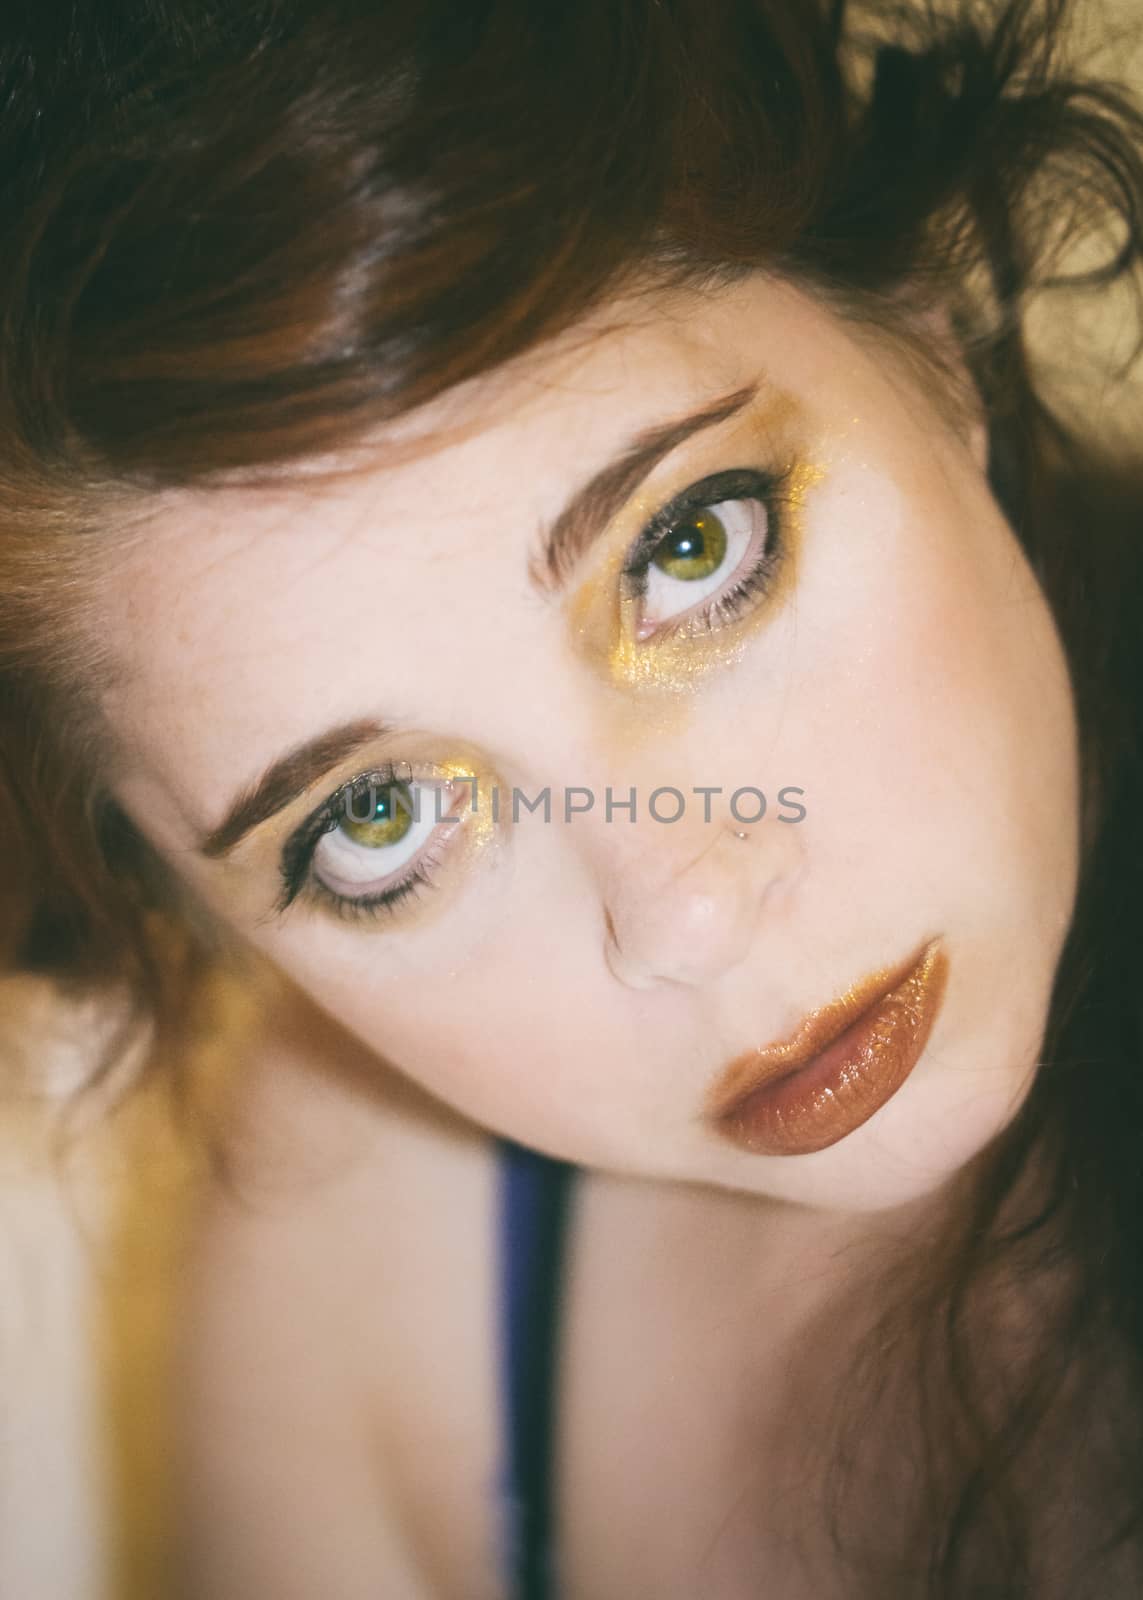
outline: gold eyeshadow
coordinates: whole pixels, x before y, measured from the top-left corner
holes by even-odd
[[[309,841],[302,864],[286,871],[293,880],[288,899],[278,900],[278,915],[291,904],[302,903],[359,927],[384,928],[399,922],[402,928],[441,914],[453,900],[452,890],[462,888],[473,860],[495,843],[497,832],[491,806],[491,793],[498,780],[491,768],[463,753],[443,759],[407,753],[398,758],[362,752],[343,776],[326,779],[322,797],[284,842],[275,842],[279,869],[296,848],[295,841],[304,834]],[[325,884],[313,873],[313,859],[324,829],[314,827],[324,814],[329,817],[343,791],[347,796],[357,784],[371,781],[410,786],[460,785],[451,805],[415,856],[395,871],[396,881],[382,890],[350,897]],[[433,893],[401,892],[401,885],[417,879],[416,865],[429,857]],[[424,735],[407,734],[402,740],[404,751],[431,743]],[[432,817],[435,801],[427,788],[421,802]],[[377,878],[385,878],[384,850],[378,849]],[[443,820],[452,814],[457,819],[454,825]],[[392,903],[385,904],[382,897],[393,896]]]
[[[738,618],[716,626],[688,631],[685,621],[642,640],[635,637],[640,601],[624,590],[624,571],[632,541],[631,535],[607,554],[599,572],[585,581],[569,603],[569,619],[576,650],[617,687],[672,696],[691,694],[708,676],[739,661],[754,631],[779,609],[795,585],[803,533],[803,513],[807,492],[825,476],[823,469],[807,461],[791,460],[784,469],[781,491],[775,496],[781,506],[781,558],[765,593]],[[643,526],[658,508],[641,495],[621,521],[629,527],[636,517]]]
[[[473,814],[465,824],[466,831],[473,835],[472,842],[473,849],[481,849],[490,843],[495,832],[495,823],[492,812],[492,788],[499,782],[487,768],[483,776],[473,761],[445,761],[438,764],[439,770],[449,782],[468,781],[469,793],[465,808]]]
[[[793,447],[795,432],[805,442],[809,431],[799,406],[784,396],[761,411],[738,419],[713,456],[713,440],[672,471],[670,484],[632,499],[604,536],[598,568],[569,598],[567,613],[575,650],[594,667],[612,692],[602,711],[610,722],[617,754],[674,730],[687,714],[693,692],[714,674],[739,662],[753,637],[783,606],[797,583],[806,495],[827,474]],[[777,520],[770,534],[777,557],[762,586],[747,592],[740,611],[685,611],[641,640],[637,633],[643,599],[631,582],[633,549],[642,534],[686,496],[686,483],[703,493],[707,474],[712,480],[757,478],[759,491],[723,495],[724,499],[762,498]],[[410,866],[427,856],[434,893],[394,893],[392,904],[370,906],[362,903],[399,890],[406,880],[396,868],[397,882],[372,896],[342,897],[312,877],[309,860],[297,898],[356,927],[405,928],[433,921],[446,912],[470,880],[474,861],[501,841],[490,799],[499,777],[461,741],[452,744],[452,754],[442,760],[431,752],[436,742],[423,734],[403,733],[400,760],[380,754],[397,740],[389,737],[322,784],[323,793],[294,837],[343,791],[389,767],[409,772],[409,782],[467,784],[449,810],[459,821],[431,835]],[[704,598],[713,604],[735,586],[732,571],[724,589]]]
[[[438,863],[433,868],[430,888],[426,892],[400,900],[387,916],[385,906],[379,912],[347,902],[334,913],[354,929],[383,931],[400,928],[402,933],[445,916],[458,896],[470,882],[478,858],[485,857],[497,843],[498,833],[492,816],[491,791],[500,781],[490,769],[469,760],[455,759],[424,763],[434,769],[434,776],[446,782],[468,782],[468,791],[455,802],[456,826],[444,825]],[[473,810],[472,779],[476,784],[476,804]],[[417,857],[408,866],[414,870]],[[426,842],[424,852],[433,848]]]

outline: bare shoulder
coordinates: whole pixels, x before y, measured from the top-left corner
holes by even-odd
[[[313,1179],[314,1188],[383,1180],[388,1164],[419,1161],[446,1168],[476,1162],[489,1146],[488,1135],[417,1086],[323,1011],[298,989],[283,982],[269,1009],[266,1020],[244,1062],[232,1109],[229,1148],[237,1178],[249,1191],[279,1191],[283,1205],[287,1188],[297,1198]]]
[[[418,1509],[409,1487],[424,1477],[423,1457],[442,1414],[468,1433],[478,1455],[490,1423],[481,1340],[447,1360],[433,1345],[463,1315],[478,1327],[487,1292],[490,1139],[426,1097],[315,1009],[298,999],[283,1007],[244,1064],[227,1145],[228,1181],[211,1184],[202,1204],[187,1263],[187,1302],[179,1358],[186,1558],[193,1596],[262,1593],[356,1597],[383,1592],[431,1596],[442,1592],[424,1568]]]

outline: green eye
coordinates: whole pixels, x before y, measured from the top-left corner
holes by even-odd
[[[347,799],[342,827],[345,836],[360,845],[372,848],[391,846],[405,837],[414,821],[414,804],[408,783],[395,783],[382,788],[370,788],[367,796]],[[367,804],[370,808],[370,815],[364,815]]]
[[[728,547],[728,535],[725,525],[712,510],[707,509],[686,518],[675,525],[658,546],[650,564],[671,578],[684,581],[695,581],[707,578],[716,573],[725,560]]]

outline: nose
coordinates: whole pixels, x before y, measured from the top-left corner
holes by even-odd
[[[606,962],[614,975],[631,989],[650,989],[666,983],[697,985],[708,983],[741,962],[750,948],[762,902],[773,875],[765,870],[758,830],[716,826],[698,855],[681,864],[675,859],[640,860],[615,873],[604,898]]]

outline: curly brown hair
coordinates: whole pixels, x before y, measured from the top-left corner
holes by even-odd
[[[945,1240],[895,1293],[862,1350],[862,1395],[885,1395],[887,1349],[922,1427],[915,1495],[894,1510],[889,1550],[858,1549],[846,1516],[845,1462],[871,1468],[845,1417],[833,1453],[837,1537],[853,1565],[848,1595],[959,1597],[1140,1593],[1143,1541],[1143,1003],[1136,969],[1143,888],[1143,746],[1139,726],[1142,470],[1063,417],[1028,350],[1029,307],[1129,285],[1139,343],[1143,113],[1127,90],[1066,63],[1067,0],[866,0],[578,0],[574,6],[514,0],[136,0],[15,5],[0,45],[0,727],[0,963],[86,991],[122,985],[168,1070],[194,1032],[203,985],[239,954],[112,800],[114,743],[98,704],[115,666],[85,622],[84,597],[115,578],[115,553],[146,533],[146,509],[159,490],[249,479],[337,447],[573,327],[592,307],[646,284],[719,285],[760,269],[791,279],[915,362],[941,365],[914,333],[917,307],[947,305],[988,416],[991,486],[1049,598],[1070,662],[1081,732],[1084,862],[1076,911],[1056,980],[1039,1075],[1019,1117],[971,1166]],[[1048,1450],[1063,1396],[1111,1420],[1077,1466],[1089,1521],[1067,1572],[1042,1532],[1060,1462]],[[995,1381],[1000,1284],[1019,1280],[1039,1309],[1040,1338],[1012,1349]],[[1107,244],[1094,264],[1063,271],[1072,245]]]

